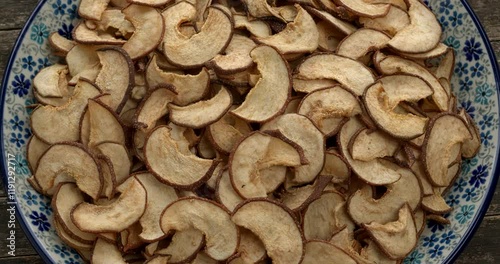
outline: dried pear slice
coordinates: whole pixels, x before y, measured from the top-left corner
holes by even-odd
[[[329,79],[337,81],[350,91],[359,96],[362,95],[366,88],[376,80],[370,69],[360,62],[355,60],[334,54],[328,53],[317,53],[306,58],[296,69],[296,77],[304,79]],[[358,78],[351,78],[354,74]]]
[[[194,68],[202,65],[213,58],[227,47],[232,37],[234,23],[232,17],[218,7],[212,6],[208,8],[208,14],[206,19],[198,34],[189,38],[181,34],[177,29],[178,25],[194,18],[196,14],[196,10],[194,6],[187,2],[181,2],[167,8],[162,14],[164,18],[165,26],[165,30],[163,42],[163,50],[164,54],[170,63],[177,66],[185,68]]]
[[[240,204],[235,210],[231,218],[234,223],[239,226],[248,229],[260,239],[264,245],[267,251],[267,255],[277,264],[296,264],[301,263],[304,253],[304,241],[301,230],[293,216],[292,212],[286,209],[281,205],[266,199],[250,199]]]
[[[62,106],[56,107],[49,105],[37,107],[32,113],[30,120],[30,124],[34,135],[44,142],[52,144],[57,142],[66,141],[78,141],[80,137],[80,126],[79,124],[80,118],[86,108],[88,99],[100,95],[101,93],[97,87],[85,80],[79,80],[75,88],[74,94],[68,102]],[[61,129],[62,126],[66,129]]]
[[[118,264],[125,264],[127,263],[123,257],[117,245],[109,242],[103,239],[99,238],[96,242],[93,249],[92,253],[91,262],[97,264],[115,263]]]
[[[144,153],[147,169],[154,174],[159,180],[175,187],[186,189],[195,187],[199,185],[211,174],[218,162],[214,160],[201,159],[193,154],[181,151],[177,143],[172,137],[170,128],[166,126],[158,126],[148,136],[144,145]]]
[[[324,162],[324,156],[325,140],[323,135],[319,129],[313,124],[311,120],[304,116],[296,114],[287,114],[278,117],[260,127],[262,131],[269,130],[279,130],[284,137],[295,143],[303,149],[304,157],[309,163],[295,168],[293,176],[287,179],[288,185],[300,185],[306,183],[312,182],[322,169]]]
[[[431,50],[437,46],[440,40],[442,32],[441,26],[433,12],[422,2],[418,0],[408,0],[407,2],[409,6],[408,13],[410,20],[410,24],[396,33],[388,43],[389,46],[398,51],[409,53],[422,53]]]
[[[316,90],[306,95],[301,102],[297,113],[308,117],[321,131],[326,137],[334,135],[339,131],[341,126],[350,117],[361,113],[362,112],[359,101],[355,95],[340,86],[334,86],[334,87]]]
[[[290,97],[291,91],[291,79],[290,70],[287,62],[278,51],[271,47],[267,46],[258,46],[249,54],[256,64],[261,76],[259,80],[247,95],[244,102],[237,108],[229,112],[245,120],[255,122],[264,122],[271,119],[283,112]]]
[[[88,139],[82,139],[82,142],[88,142],[88,146],[92,148],[104,142],[113,142],[124,146],[126,142],[124,128],[115,112],[98,100],[88,100],[88,106],[87,110],[88,116],[88,124],[89,130]],[[83,119],[82,124],[86,121]]]
[[[433,94],[431,87],[423,80],[415,76],[407,75],[392,75],[383,77],[365,91],[363,98],[367,111],[377,126],[384,131],[397,138],[406,139],[412,139],[424,134],[427,124],[428,118],[415,115],[411,113],[403,114],[396,112],[396,108],[400,102],[404,101],[411,102],[415,102],[425,98]]]
[[[149,131],[154,128],[158,120],[164,116],[168,113],[168,104],[173,101],[176,96],[176,92],[174,87],[169,85],[162,85],[148,91],[138,107],[134,115],[134,127],[138,128],[145,132]]]
[[[364,161],[368,161],[372,160],[376,158],[382,158],[388,156],[390,157],[394,155],[400,146],[399,142],[393,138],[383,132],[379,131],[371,131],[368,129],[363,129],[358,131],[356,135],[352,137],[349,148],[353,159]]]
[[[134,32],[123,46],[123,48],[128,54],[132,60],[135,60],[145,56],[159,46],[163,38],[164,30],[165,26],[163,16],[157,9],[152,7],[133,4],[131,4],[121,10],[127,20],[129,20],[136,30]]]
[[[75,182],[82,192],[87,194],[94,199],[97,199],[101,193],[103,182],[101,171],[97,158],[80,144],[69,142],[64,143],[58,143],[51,145],[41,157],[34,175],[36,181],[39,185],[44,194],[49,195],[53,194],[58,183],[66,181]]]
[[[275,137],[261,132],[253,132],[241,140],[234,149],[229,158],[229,172],[234,189],[238,194],[245,198],[262,197],[267,197],[267,189],[263,180],[262,170],[270,168],[274,166],[299,166],[307,161],[303,159],[302,149],[292,142],[283,138],[282,136]]]
[[[91,204],[84,202],[74,207],[71,213],[71,217],[75,225],[83,231],[95,233],[110,232],[121,232],[133,224],[140,219],[144,212],[146,207],[147,194],[145,189],[137,179],[132,177],[130,180],[124,183],[117,188],[121,193],[117,200],[114,201],[107,205],[101,205]]]
[[[315,240],[309,240],[305,245],[305,253],[304,258],[302,262],[304,264],[329,263],[335,263],[356,264],[357,262],[347,253],[343,250],[336,246],[330,243],[325,241]]]
[[[357,60],[359,60],[370,52],[384,48],[390,38],[387,34],[380,31],[375,30],[366,28],[362,28],[349,35],[340,42],[336,50],[336,54]]]
[[[209,200],[193,197],[182,198],[171,204],[163,211],[160,222],[162,230],[167,233],[171,230],[182,231],[193,228],[200,231],[205,237],[206,243],[205,252],[211,257],[216,260],[224,260],[230,257],[237,249],[239,241],[239,234],[237,226],[231,221],[231,217],[228,212],[219,205]]]
[[[26,157],[28,164],[28,166],[32,172],[36,171],[38,164],[38,162],[40,158],[50,146],[50,145],[44,142],[39,139],[34,135],[32,135],[29,140],[26,147]]]
[[[257,45],[253,40],[242,35],[234,34],[230,42],[225,50],[224,55],[219,54],[214,57],[209,63],[210,65],[216,72],[224,74],[229,74],[243,71],[249,68],[254,64],[252,59],[250,53]]]
[[[407,255],[415,248],[417,241],[417,235],[414,218],[412,210],[408,204],[404,204],[399,211],[399,215],[397,221],[381,224],[375,222],[368,224],[364,224],[363,226],[368,232],[372,238],[383,252],[391,259],[402,259]]]
[[[232,105],[233,100],[230,92],[225,87],[221,87],[220,91],[213,97],[207,100],[201,101],[185,106],[179,106],[172,104],[168,105],[170,121],[178,125],[191,128],[200,128],[211,124],[219,120],[228,110]]]
[[[450,178],[448,173],[449,169],[449,161],[452,157],[456,157],[452,152],[453,146],[458,143],[462,143],[467,140],[471,140],[472,136],[464,120],[457,115],[449,113],[442,113],[432,118],[429,123],[428,131],[422,147],[423,154],[422,159],[428,179],[432,182],[434,186],[448,186],[453,179],[455,175]]]
[[[282,54],[290,54],[297,53],[312,52],[317,49],[318,45],[319,34],[314,21],[310,14],[299,5],[296,3],[297,15],[293,22],[288,23],[285,29],[277,34],[266,37],[256,37],[255,40],[260,43],[274,47]]]
[[[167,256],[171,256],[168,263],[183,263],[188,262],[196,257],[197,253],[202,249],[205,244],[204,241],[204,234],[200,231],[194,228],[190,228],[180,231],[176,231],[171,240],[170,244],[166,248],[159,250],[155,251],[155,254]],[[160,221],[161,212],[158,216]]]

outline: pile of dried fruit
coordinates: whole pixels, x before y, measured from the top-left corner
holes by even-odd
[[[54,33],[50,37],[51,47],[65,62],[44,68],[34,79],[34,94],[40,104],[31,115],[32,137],[28,145],[28,161],[33,174],[29,181],[39,192],[52,197],[57,232],[62,239],[94,263],[148,262],[153,263],[267,263],[399,263],[414,248],[427,218],[446,223],[443,215],[451,210],[442,197],[459,172],[462,159],[474,156],[480,147],[478,129],[464,110],[458,110],[450,85],[454,62],[454,51],[440,42],[441,27],[431,11],[418,0],[312,0],[276,1],[257,0],[231,1],[192,0],[188,1],[154,0],[82,0],[79,9],[82,20],[73,32],[74,41]]]

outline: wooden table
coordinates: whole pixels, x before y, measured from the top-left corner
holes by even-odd
[[[480,227],[467,247],[455,263],[500,263],[500,185],[498,185],[493,200],[485,217]],[[0,76],[3,76],[5,65],[8,59],[12,47],[21,29],[37,2],[37,0],[1,0],[0,17]],[[16,245],[16,257],[10,257],[7,253],[5,242],[7,226],[7,216],[6,211],[7,207],[4,189],[0,181],[0,263],[6,264],[11,263],[24,263],[37,264],[43,262],[32,247],[20,228],[16,229],[16,234],[23,234],[17,236]],[[500,58],[500,1],[496,0],[468,0],[485,28],[498,58]]]

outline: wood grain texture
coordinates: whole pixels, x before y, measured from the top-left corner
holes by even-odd
[[[455,263],[461,264],[470,263],[500,263],[500,228],[500,185],[497,185],[495,195],[484,220],[467,247]],[[38,1],[36,0],[1,0],[2,4],[0,11],[0,58],[0,76],[3,76],[4,70],[13,45],[21,28]],[[6,229],[4,226],[8,220],[8,215],[5,213],[7,208],[5,196],[5,191],[0,181],[0,263],[7,264],[22,263],[39,264],[43,262],[30,245],[26,237],[18,225],[16,229],[16,257],[8,257],[5,247]],[[500,1],[496,0],[469,0],[469,2],[476,13],[490,38],[497,58],[500,58]]]

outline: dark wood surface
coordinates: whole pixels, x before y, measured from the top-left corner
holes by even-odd
[[[500,263],[500,185],[497,185],[495,195],[487,213],[482,223],[467,247],[455,263]],[[38,0],[1,0],[0,17],[0,76],[3,76],[5,65],[8,59],[12,47],[23,25],[36,4]],[[10,257],[7,253],[5,242],[7,227],[8,216],[6,212],[7,207],[4,189],[0,181],[0,263],[8,264],[23,263],[38,264],[43,262],[32,247],[20,228],[16,229],[16,257]],[[469,2],[481,21],[490,39],[496,54],[500,59],[500,1],[496,0],[469,0]]]

